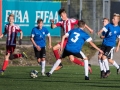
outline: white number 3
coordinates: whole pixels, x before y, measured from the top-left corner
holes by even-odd
[[[71,41],[75,43],[79,38],[77,38],[81,35],[79,33],[75,32],[74,31],[75,37],[76,38],[72,38]]]

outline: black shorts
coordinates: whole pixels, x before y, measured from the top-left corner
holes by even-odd
[[[78,58],[82,58],[81,59],[87,58],[86,57],[82,51],[79,52],[81,53],[73,53],[69,51],[68,52],[65,48],[62,54],[61,59],[66,57],[67,56],[73,55],[74,56]]]
[[[113,59],[114,47],[112,47],[103,45],[102,44],[101,49],[104,53],[103,55],[104,55],[109,59]]]
[[[34,47],[35,56],[37,59],[40,58],[45,58],[46,56],[46,52],[45,47],[42,47],[40,51],[39,51],[35,48]]]

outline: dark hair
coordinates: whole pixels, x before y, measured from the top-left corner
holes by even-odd
[[[103,20],[108,20],[109,22],[109,19],[107,18],[103,18]]]
[[[43,22],[43,20],[39,18],[37,21],[37,25],[38,24],[41,22]]]
[[[79,28],[80,27],[84,27],[85,26],[85,22],[83,20],[79,20],[78,23]]]
[[[63,8],[59,10],[58,13],[60,16],[61,14],[61,13],[65,12],[66,14],[65,8],[64,10]]]

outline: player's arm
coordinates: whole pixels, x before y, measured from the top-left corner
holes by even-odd
[[[36,48],[39,52],[41,50],[40,46],[37,45],[34,40],[34,37],[31,36],[30,39],[32,43]]]
[[[40,51],[41,50],[40,46],[37,45],[34,40],[35,35],[34,30],[34,28],[31,33],[31,35],[30,39],[33,45],[35,46],[38,51]]]
[[[93,31],[89,26],[85,24],[85,28],[88,29],[90,33],[93,33]]]
[[[52,19],[50,20],[51,24],[51,27],[52,29],[57,27],[55,23],[54,25],[54,20]]]
[[[67,38],[69,35],[70,30],[69,32],[62,36],[62,39],[60,49],[62,53],[63,48],[63,44],[66,37]]]
[[[1,39],[4,35],[6,35],[7,34],[6,27],[4,31],[0,36]]]
[[[20,30],[20,34],[19,45],[23,44],[22,43],[23,34],[22,30]]]
[[[99,30],[97,34],[100,35],[102,35],[100,34],[104,31],[103,30],[104,29]]]
[[[120,43],[120,35],[118,35],[118,42],[116,47],[115,52],[118,52],[119,51]]]
[[[86,42],[87,42],[93,47],[99,51],[101,53],[103,53],[103,51],[98,48],[92,41],[92,38],[86,33],[85,33],[83,38],[84,38]]]
[[[89,41],[89,44],[101,53],[103,53],[103,51],[96,46],[92,41]]]
[[[49,48],[52,48],[51,39],[51,38],[50,34],[46,35],[48,36]]]

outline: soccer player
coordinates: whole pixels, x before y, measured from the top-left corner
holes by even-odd
[[[46,52],[45,48],[46,46],[46,34],[48,36],[49,46],[49,48],[53,47],[51,45],[51,37],[49,31],[48,32],[47,28],[43,27],[43,20],[42,19],[38,19],[37,22],[37,27],[34,27],[32,30],[31,34],[31,38],[30,38],[32,43],[33,43],[34,50],[36,58],[37,58],[37,62],[41,65],[41,75],[44,76],[45,76],[45,66],[46,60],[45,62]]]
[[[116,44],[116,40],[118,36],[119,40],[119,41],[115,51],[117,52],[119,49],[120,35],[120,26],[119,28],[118,23],[120,19],[120,15],[118,14],[114,14],[113,16],[112,23],[107,24],[103,29],[103,31],[105,38],[104,38],[102,43],[101,50],[103,50],[104,54],[101,54],[100,52],[99,56],[102,56],[102,59],[106,68],[107,72],[106,70],[106,75],[102,77],[108,77],[110,73],[108,62],[108,61],[114,66],[117,68],[117,75],[120,71],[120,68],[118,64],[113,60],[113,51]]]
[[[72,18],[68,18],[66,13],[65,9],[60,9],[58,12],[59,16],[60,14],[61,20],[60,21],[55,24],[54,25],[54,20],[51,20],[51,28],[61,27],[64,31],[64,35],[65,34],[69,31],[75,27],[73,26],[78,24],[78,20]],[[58,43],[58,44],[53,47],[53,52],[56,58],[57,61],[60,57],[59,53],[58,53],[60,48],[61,42]],[[81,61],[76,58],[73,58],[75,59],[71,61],[74,62],[74,63],[79,65],[84,66],[84,62]],[[87,28],[91,33],[94,31],[85,24],[85,28]],[[64,66],[60,63],[60,65],[55,69],[58,70]],[[68,39],[67,38],[64,40],[64,44],[63,47],[65,47]],[[92,70],[89,66],[89,70],[92,74]]]
[[[102,59],[101,61],[102,55],[103,54],[99,54],[98,56],[98,60],[100,67],[101,73],[100,77],[101,75],[101,78],[105,78],[104,77],[106,71],[106,68],[103,61]],[[109,25],[109,19],[108,18],[104,18],[103,21],[103,26],[106,26],[108,23]],[[98,35],[101,35],[100,37],[102,40],[105,36],[103,35],[105,34],[101,32],[103,32],[103,29],[104,27],[98,32]],[[102,35],[100,34],[102,33]]]
[[[60,59],[57,60],[53,66],[50,72],[46,73],[46,74],[49,78],[50,76],[54,71],[59,64],[61,63],[61,59],[67,57],[65,56],[69,56],[70,61],[71,60],[74,60],[74,56],[75,56],[84,60],[84,64],[85,64],[84,66],[85,70],[85,80],[89,80],[88,71],[88,59],[81,50],[83,45],[85,42],[85,41],[90,43],[90,45],[94,47],[96,49],[102,53],[103,53],[102,50],[101,50],[92,42],[92,38],[84,31],[83,30],[85,27],[85,22],[81,20],[79,21],[78,22],[78,27],[79,28],[73,29],[69,31],[62,37],[61,48],[60,50],[62,51],[64,46],[64,41],[67,37],[68,39],[68,41],[64,50]]]
[[[19,44],[21,45],[22,44],[21,39],[22,41],[23,34],[21,30],[18,25],[15,25],[14,22],[14,15],[12,14],[10,14],[8,18],[8,21],[9,23],[5,25],[5,30],[3,34],[1,35],[0,36],[1,39],[4,35],[7,35],[6,44],[6,52],[5,59],[3,63],[3,65],[1,71],[0,71],[3,76],[4,72],[6,69],[8,65],[9,61],[9,59],[11,59],[23,57],[27,58],[27,56],[24,52],[21,54],[13,54],[14,51],[16,47],[16,38],[18,31],[20,33],[20,37]]]

